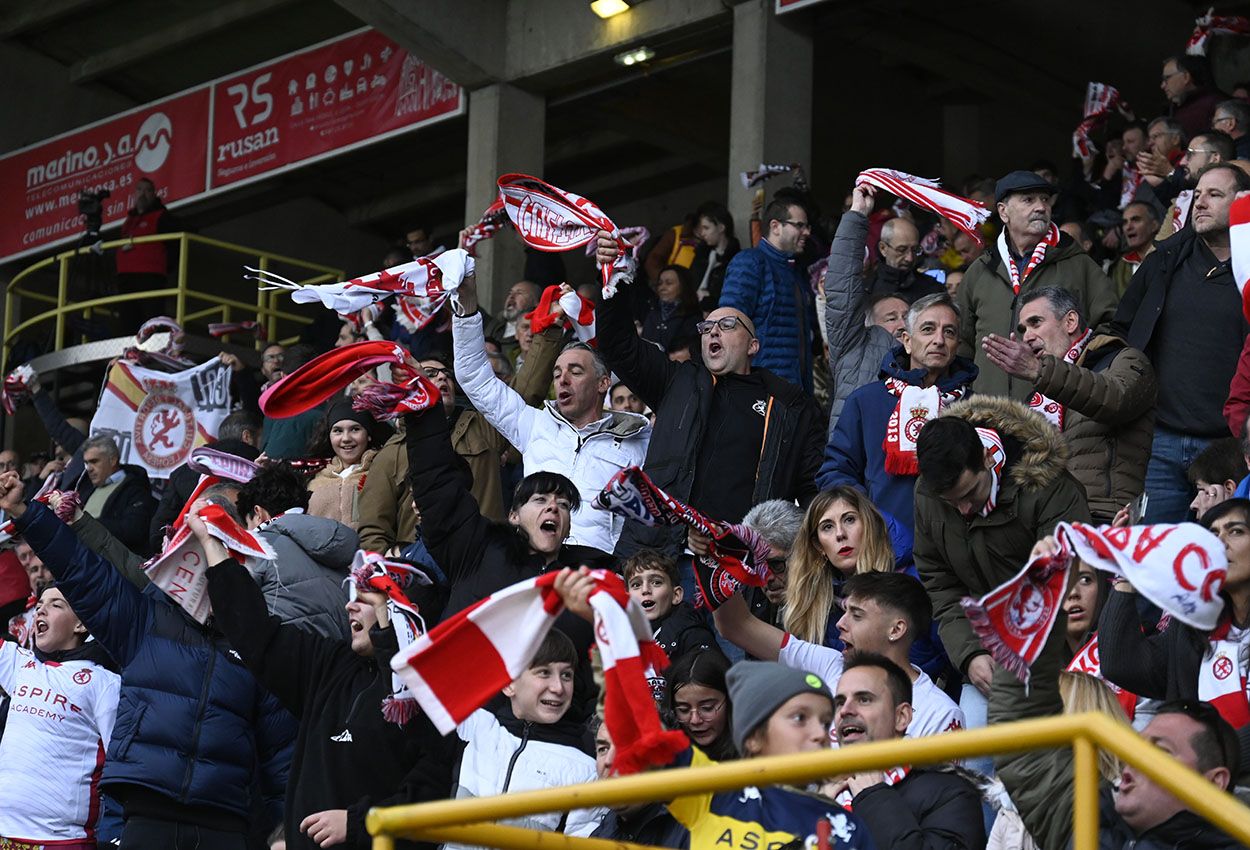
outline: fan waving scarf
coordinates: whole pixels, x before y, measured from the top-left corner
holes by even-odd
[[[979,244],[985,244],[978,227],[990,217],[990,211],[979,203],[943,190],[937,180],[921,178],[896,170],[881,168],[871,168],[860,173],[855,181],[856,185],[868,184],[891,193],[919,207],[930,211],[950,221],[960,230],[975,240]]]
[[[743,585],[764,587],[769,574],[767,564],[769,546],[758,533],[748,527],[713,520],[666,493],[655,485],[641,468],[632,466],[617,472],[595,499],[593,505],[597,509],[606,510],[650,526],[685,525],[711,540],[708,556],[695,557],[695,569],[702,605],[715,610]]]
[[[1229,212],[1231,255],[1232,268],[1237,287],[1242,299],[1243,314],[1250,322],[1250,295],[1248,295],[1247,284],[1250,280],[1250,196],[1234,199]]]
[[[497,198],[484,212],[477,223],[471,226],[464,239],[462,247],[472,255],[475,247],[481,241],[492,238],[509,221],[502,200]]]
[[[617,227],[596,204],[586,198],[558,188],[532,176],[513,173],[498,177],[499,196],[511,222],[526,244],[535,249],[546,252],[562,252],[582,247],[595,240],[598,231],[608,231],[616,238],[620,252],[631,249]],[[614,265],[610,263],[602,268],[603,283],[606,288],[611,278]]]
[[[1195,28],[1187,44],[1186,53],[1193,55],[1205,55],[1210,37],[1214,35],[1250,35],[1250,19],[1240,16],[1215,15],[1213,6],[1205,14],[1195,20]]]
[[[1098,151],[1091,138],[1092,131],[1105,122],[1112,111],[1121,105],[1120,93],[1114,86],[1092,81],[1087,84],[1087,90],[1083,112],[1083,120],[1073,132],[1073,156],[1085,160],[1093,156]]]

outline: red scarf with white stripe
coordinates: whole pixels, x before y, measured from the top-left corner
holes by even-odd
[[[1215,15],[1213,7],[1195,20],[1195,28],[1186,46],[1186,53],[1193,55],[1206,55],[1207,44],[1212,35],[1250,35],[1250,19],[1243,16]]]
[[[1234,199],[1229,211],[1231,262],[1235,282],[1242,299],[1243,313],[1250,322],[1250,289],[1246,285],[1250,278],[1250,196]]]
[[[571,329],[579,341],[597,348],[597,337],[594,304],[575,291],[571,291],[561,294],[561,287],[556,284],[545,289],[536,308],[525,316],[531,321],[531,331],[536,335],[559,322],[567,329]],[[564,312],[558,316],[551,312],[553,303],[558,303]]]
[[[1017,266],[1008,247],[1006,228],[1000,233],[997,242],[998,251],[1009,273],[1013,294],[1019,294],[1022,284],[1027,281],[1028,277],[1043,260],[1049,247],[1058,243],[1060,236],[1060,232],[1057,226],[1051,221],[1046,235],[1035,247],[1022,272]]]
[[[1092,131],[1104,123],[1113,109],[1120,107],[1121,103],[1120,93],[1115,87],[1102,83],[1090,81],[1087,85],[1087,89],[1082,121],[1073,132],[1073,156],[1085,160],[1089,159],[1098,151],[1091,138]]]
[[[899,400],[889,418],[883,444],[885,455],[885,470],[891,474],[902,476],[916,476],[919,472],[916,450],[916,441],[925,424],[940,414],[942,409],[964,397],[968,391],[967,385],[942,393],[936,386],[926,387],[917,386],[891,376],[885,379],[885,389]]]
[[[1225,616],[1209,637],[1209,650],[1200,665],[1198,679],[1198,698],[1211,703],[1234,729],[1239,729],[1250,723],[1250,700],[1247,695],[1247,641],[1250,637],[1250,631],[1241,631],[1239,639],[1230,639],[1231,619]]]
[[[1135,199],[1137,191],[1144,179],[1140,172],[1130,163],[1126,163],[1121,172],[1122,183],[1119,204],[1119,208],[1122,210]]]
[[[881,168],[870,168],[860,173],[855,180],[855,185],[868,184],[891,193],[922,209],[928,210],[948,220],[978,244],[985,244],[979,228],[990,216],[990,211],[977,201],[965,198],[941,189],[938,181],[914,176],[897,170]]]
[[[386,605],[391,625],[394,630],[399,651],[403,652],[427,629],[416,605],[409,600],[404,589],[416,584],[431,586],[432,580],[418,568],[410,564],[386,559],[383,555],[358,549],[354,558],[350,575],[347,581],[349,602],[356,600],[359,590],[384,593],[387,598]],[[400,676],[392,674],[392,692],[383,700],[381,710],[385,720],[402,726],[417,715],[418,706],[415,697]]]
[[[1091,675],[1100,680],[1113,692],[1130,721],[1134,718],[1137,699],[1136,695],[1132,694],[1104,677],[1101,668],[1098,637],[1095,633],[1077,653],[1067,667],[1068,671],[1085,673]]]
[[[889,787],[896,785],[908,776],[912,768],[908,766],[899,766],[884,771],[882,783]],[[835,798],[836,802],[848,811],[854,810],[852,805],[854,797],[851,793],[849,787],[840,792]]]
[[[1066,409],[1064,405],[1045,396],[1039,392],[1035,392],[1028,401],[1028,406],[1045,418],[1061,432],[1063,429]],[[1065,363],[1075,363],[1083,353],[1093,335],[1092,329],[1088,329],[1085,333],[1075,341],[1065,354],[1063,359]]]
[[[503,589],[438,625],[392,659],[392,669],[401,677],[437,729],[445,735],[524,672],[564,606],[553,586],[558,573],[551,572]],[[594,631],[604,670],[605,684],[604,721],[617,748],[616,766],[621,776],[668,763],[690,743],[682,732],[663,730],[647,679],[668,665],[668,658],[653,639],[652,628],[639,605],[631,601],[623,580],[613,573],[599,569],[592,573],[598,587],[588,599],[594,611]]]

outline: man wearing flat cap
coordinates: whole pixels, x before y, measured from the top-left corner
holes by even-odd
[[[969,268],[957,294],[963,322],[959,354],[974,359],[981,372],[976,383],[977,393],[1007,396],[1025,402],[1034,390],[1029,383],[992,367],[980,343],[990,332],[1007,338],[1015,330],[1020,298],[1029,291],[1045,287],[1067,288],[1081,303],[1092,328],[1112,319],[1117,300],[1112,282],[1067,234],[1061,233],[1051,219],[1054,187],[1040,176],[1028,171],[1013,171],[997,181],[995,196],[997,213],[1005,225],[997,240]]]

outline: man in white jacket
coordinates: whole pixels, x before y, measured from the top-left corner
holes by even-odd
[[[521,396],[494,375],[485,348],[482,314],[478,313],[475,279],[467,276],[458,289],[460,307],[452,319],[455,378],[466,396],[487,421],[523,454],[525,475],[540,471],[558,472],[573,480],[581,495],[583,504],[573,516],[567,545],[595,551],[585,553],[590,560],[612,552],[624,522],[619,516],[590,507],[596,495],[617,471],[630,465],[643,465],[652,429],[643,415],[620,411],[605,411],[604,400],[612,379],[604,362],[594,349],[583,343],[569,343],[558,357],[552,374],[558,397],[538,408],[527,406]]]

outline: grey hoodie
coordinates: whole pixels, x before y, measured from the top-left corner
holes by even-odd
[[[260,561],[252,571],[262,591],[269,611],[283,621],[333,639],[350,640],[350,630],[345,610],[347,596],[343,584],[360,543],[356,532],[335,520],[298,513],[284,513],[260,527],[257,532],[278,554],[274,561]]]

